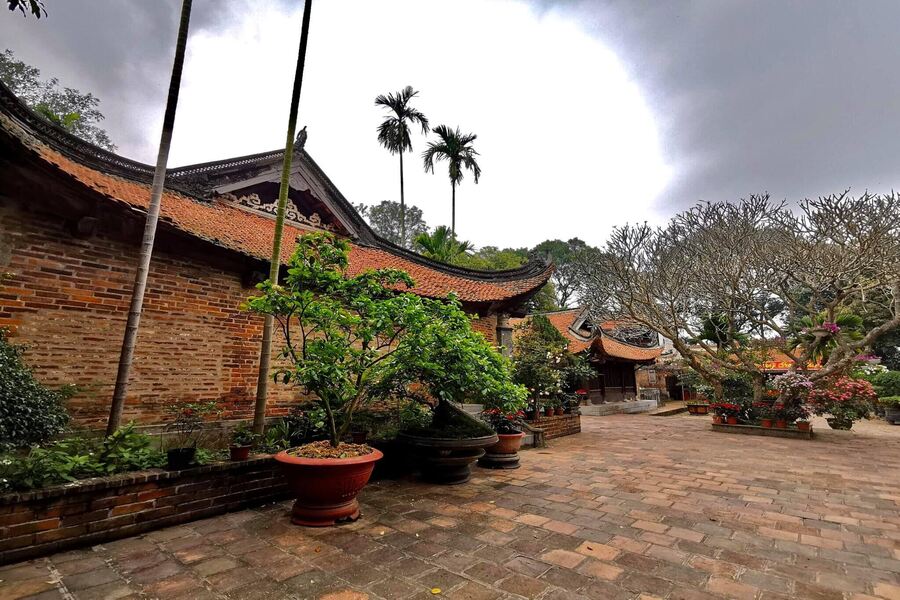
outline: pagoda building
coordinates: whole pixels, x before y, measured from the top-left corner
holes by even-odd
[[[78,424],[95,425],[104,422],[108,413],[150,193],[153,167],[114,154],[82,141],[36,115],[0,83],[0,274],[0,326],[9,329],[12,342],[25,347],[25,359],[42,382],[50,386],[76,384],[80,391],[68,404]],[[172,169],[168,172],[124,418],[144,424],[160,423],[169,405],[181,401],[218,401],[228,419],[252,416],[263,317],[242,311],[241,304],[268,273],[283,152],[276,150]],[[519,268],[500,272],[478,271],[432,261],[377,236],[300,144],[293,158],[281,260],[286,264],[297,236],[314,231],[330,231],[351,242],[349,274],[385,267],[405,270],[415,281],[414,294],[441,299],[454,292],[474,319],[473,326],[495,344],[511,343],[510,317],[524,316],[524,304],[544,285],[554,268],[546,262],[531,262]],[[284,385],[270,388],[270,414],[283,414],[299,397]]]

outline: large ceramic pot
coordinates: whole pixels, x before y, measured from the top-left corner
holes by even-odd
[[[519,467],[519,460],[518,451],[522,445],[525,434],[522,432],[511,434],[498,434],[499,441],[485,449],[485,455],[478,460],[478,465],[485,468],[506,469],[515,469]]]
[[[415,453],[421,478],[427,482],[442,484],[460,484],[468,481],[471,476],[471,465],[485,454],[485,448],[499,442],[497,434],[461,439],[427,437],[401,433],[399,439],[405,442]]]
[[[826,419],[831,429],[842,430],[851,430],[853,423],[853,421],[849,419],[844,419],[833,417],[829,417]]]
[[[703,415],[708,414],[708,405],[703,404],[705,405],[697,405],[696,410],[697,408],[697,414],[699,414]]]
[[[891,406],[885,408],[885,417],[886,421],[895,425],[900,425],[900,407],[895,407]]]
[[[362,456],[347,458],[307,458],[294,456],[285,451],[278,453],[274,458],[280,464],[288,482],[288,487],[296,498],[292,511],[292,522],[297,525],[316,526],[328,526],[343,521],[353,521],[360,517],[359,507],[356,497],[369,480],[375,464],[383,455],[379,450],[373,449],[372,453]]]

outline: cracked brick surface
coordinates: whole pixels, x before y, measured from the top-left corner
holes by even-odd
[[[0,597],[5,599],[102,598],[394,600],[439,597],[470,600],[500,598],[747,599],[900,600],[900,428],[876,422],[860,423],[850,432],[832,432],[820,421],[814,441],[803,441],[712,433],[705,418],[682,416],[655,418],[641,414],[583,418],[583,433],[553,441],[549,448],[522,452],[522,469],[511,471],[477,470],[471,483],[443,488],[407,480],[370,483],[360,497],[364,517],[354,524],[324,529],[297,528],[288,522],[289,502],[261,507],[0,568]]]

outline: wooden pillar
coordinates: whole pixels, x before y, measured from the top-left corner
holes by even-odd
[[[513,342],[512,327],[510,326],[508,313],[500,312],[497,316],[496,336],[497,342],[501,352],[506,356],[511,356],[513,348]]]

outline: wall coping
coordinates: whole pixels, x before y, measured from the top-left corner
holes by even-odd
[[[243,461],[223,461],[182,470],[151,469],[144,471],[131,472],[102,477],[89,478],[38,489],[19,492],[12,492],[0,495],[0,506],[68,496],[111,488],[123,487],[157,481],[162,481],[178,479],[186,475],[213,473],[224,473],[250,467],[268,465],[273,462],[272,455],[262,454]]]

